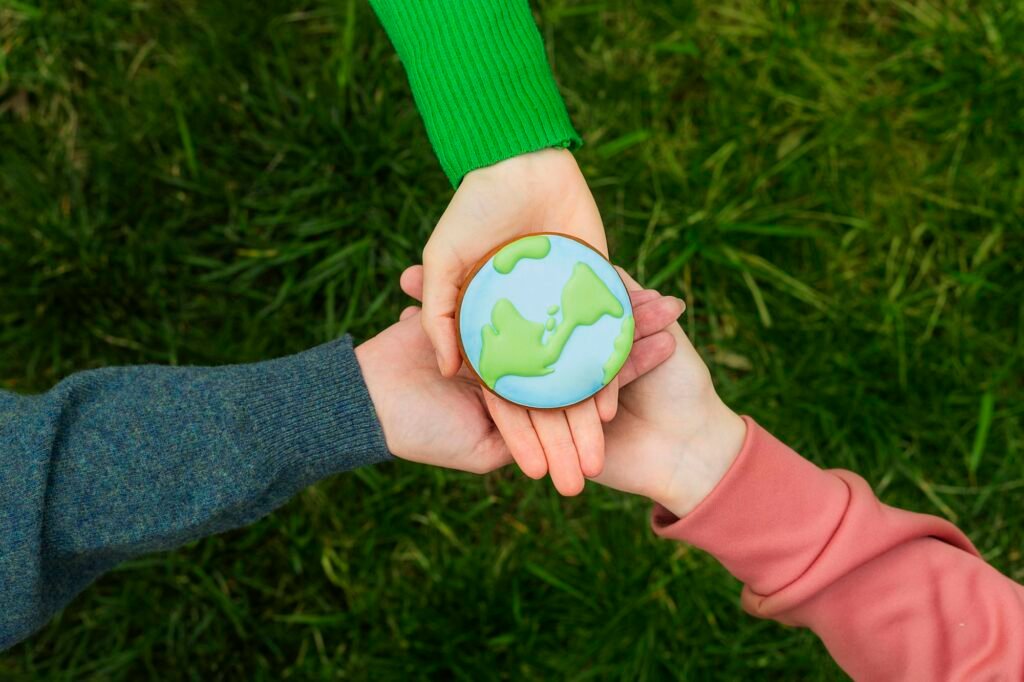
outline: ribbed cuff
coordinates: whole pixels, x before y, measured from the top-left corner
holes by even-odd
[[[551,147],[575,149],[582,143],[570,120],[546,59],[543,43],[526,0],[370,0],[406,68],[411,88],[432,144],[444,170],[455,187],[467,172],[517,155]]]
[[[652,525],[656,533],[664,537],[685,541],[714,555],[731,573],[756,591],[765,594],[772,593],[797,577],[814,561],[828,541],[847,508],[849,489],[840,478],[822,470],[797,454],[748,417],[743,417],[747,424],[746,438],[740,453],[729,470],[713,491],[691,512],[681,519],[663,507],[656,506],[652,516]]]
[[[383,432],[364,381],[350,338],[346,337],[298,354],[252,365],[244,387],[250,398],[247,412],[259,446],[271,467],[280,472],[286,472],[297,488],[329,475],[390,459]]]
[[[893,508],[880,503],[864,478],[844,470],[821,470],[767,432],[747,416],[747,439],[736,461],[716,488],[691,513],[680,519],[663,507],[657,505],[651,518],[654,531],[663,537],[685,541],[711,553],[736,577],[746,584],[742,604],[751,614],[774,618],[805,602],[850,576],[862,566],[918,538],[934,538],[973,555],[978,553],[966,536],[945,519]]]

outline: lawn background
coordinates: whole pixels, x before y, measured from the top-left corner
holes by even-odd
[[[965,528],[989,561],[1016,580],[1024,580],[1024,378],[1024,7],[1020,2],[927,0],[545,2],[533,4],[571,115],[587,144],[577,155],[604,216],[614,259],[649,284],[687,298],[685,328],[709,363],[724,397],[819,464],[856,469],[890,503],[947,517]],[[405,304],[396,277],[419,253],[450,193],[415,111],[400,64],[365,0],[306,1],[170,0],[32,2],[0,0],[0,388],[24,392],[44,390],[74,370],[128,363],[217,364],[260,360],[303,349],[347,332],[364,339],[394,319]],[[392,463],[323,481],[253,527],[129,563],[98,581],[43,631],[0,657],[0,679],[843,679],[813,634],[751,619],[738,608],[739,585],[705,554],[651,537],[647,503],[592,486],[579,499],[559,499],[548,482],[531,482],[509,470],[481,478]]]

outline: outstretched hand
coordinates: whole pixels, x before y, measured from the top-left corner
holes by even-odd
[[[594,480],[619,490],[639,494],[659,502],[680,517],[692,511],[722,479],[740,451],[745,437],[746,427],[742,419],[725,405],[715,390],[708,368],[679,325],[673,322],[666,331],[676,340],[671,357],[622,391],[618,415],[605,429],[607,456],[605,470]],[[636,306],[642,307],[662,295],[652,290],[645,290],[626,273],[618,269]]]
[[[454,377],[461,364],[454,316],[463,279],[477,262],[499,244],[527,234],[546,231],[560,232],[583,240],[608,257],[607,244],[603,225],[595,202],[573,155],[567,150],[548,149],[514,157],[467,173],[423,250],[422,325],[435,351],[442,376]]]
[[[472,267],[498,245],[527,234],[548,231],[571,235],[591,245],[607,257],[607,243],[599,211],[573,155],[565,149],[548,149],[518,156],[467,173],[423,251],[423,271],[416,274],[415,297],[423,301],[421,321],[437,355],[437,364],[443,376],[455,376],[462,363],[458,347],[455,317],[460,287]],[[537,479],[548,473],[560,493],[573,496],[583,489],[585,478],[598,475],[604,467],[604,437],[601,424],[611,420],[616,413],[620,380],[617,376],[593,397],[564,410],[524,410],[485,391],[484,400],[493,421],[505,437],[518,464],[527,475]]]
[[[498,399],[483,388],[465,367],[453,378],[442,378],[435,361],[433,349],[422,327],[419,307],[408,307],[398,322],[356,348],[356,354],[390,451],[401,459],[477,473],[486,473],[517,459],[514,439],[521,434],[506,432],[490,418],[489,401]],[[661,330],[674,320],[681,308],[677,300],[647,294],[643,303],[634,304],[637,339],[619,377],[623,386],[654,368],[672,354],[674,341],[671,335]],[[415,266],[402,275],[403,289],[418,299],[422,294],[422,268]],[[560,471],[572,465],[557,461],[550,471]],[[551,456],[563,456],[564,450],[557,450]]]

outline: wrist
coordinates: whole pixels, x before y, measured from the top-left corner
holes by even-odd
[[[522,190],[531,189],[535,191],[542,190],[550,184],[554,178],[581,175],[575,156],[569,149],[557,147],[549,147],[512,156],[472,170],[464,176],[460,189],[465,186],[498,184],[500,188],[506,190],[509,183]]]
[[[387,448],[394,456],[399,457],[398,449],[392,439],[392,430],[389,426],[389,414],[386,385],[387,381],[382,371],[387,366],[382,363],[374,348],[374,339],[370,339],[354,348],[354,353],[358,364],[378,421],[381,427]]]
[[[553,77],[540,35],[527,2],[447,2],[443,0],[373,0],[372,4],[396,48],[407,73],[410,85],[429,137],[446,174],[456,188],[468,172],[523,153],[547,147],[577,148],[582,142],[573,127]]]
[[[693,433],[677,440],[673,471],[665,479],[665,485],[652,498],[680,518],[686,516],[704,500],[724,477],[741,451],[746,435],[746,425],[742,418],[732,410],[715,394],[704,417],[695,421],[699,425]]]

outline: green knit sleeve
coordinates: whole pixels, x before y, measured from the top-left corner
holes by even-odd
[[[570,120],[547,62],[542,41],[527,0],[370,0],[405,66],[415,101],[425,123],[428,135],[444,170],[455,187],[467,172],[517,155],[549,147],[576,148],[582,143]]]

